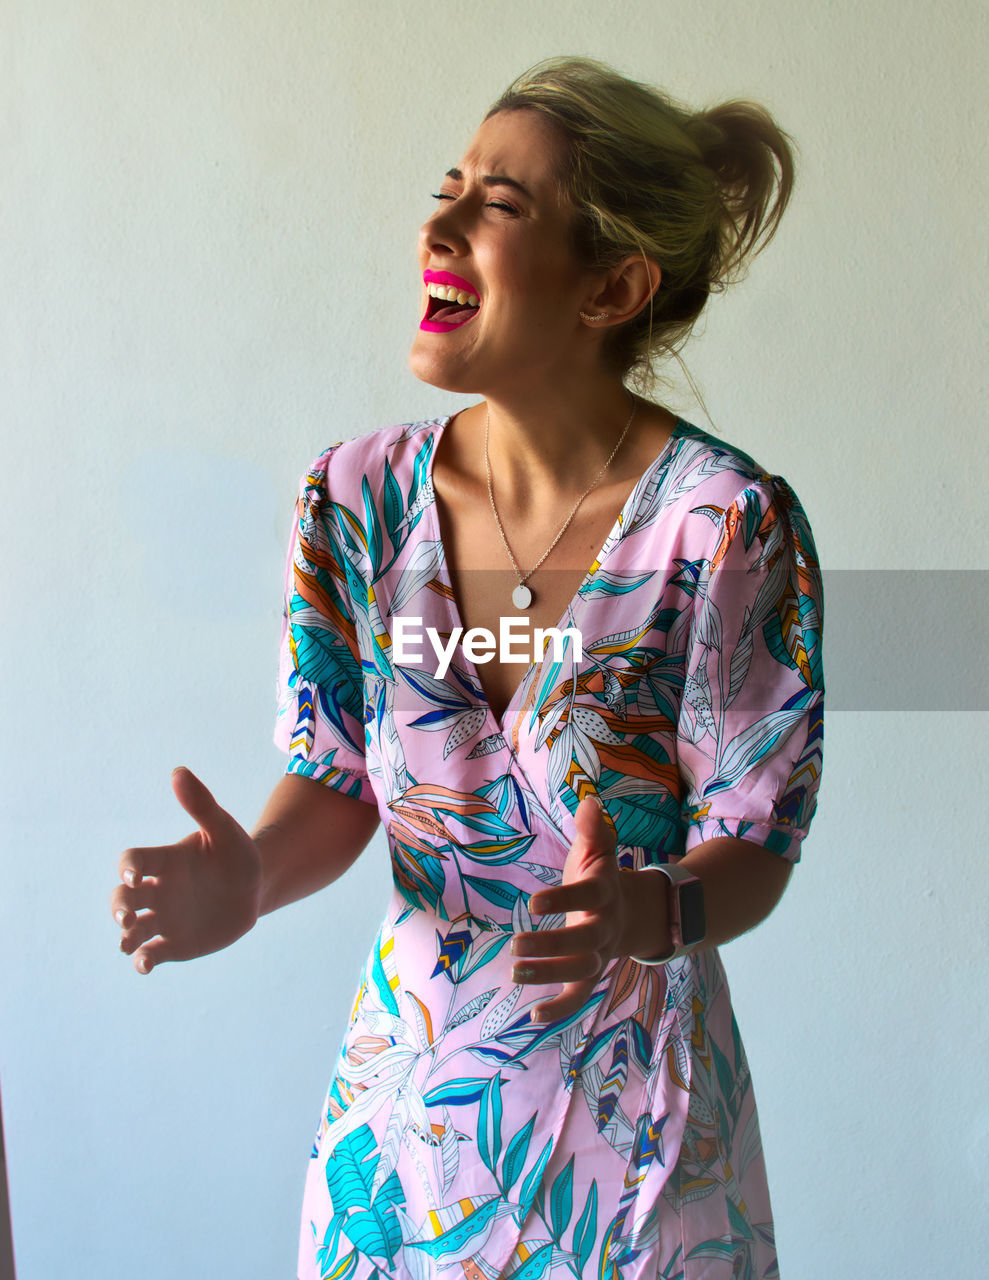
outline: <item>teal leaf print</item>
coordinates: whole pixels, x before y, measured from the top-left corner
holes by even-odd
[[[341,1213],[337,1213],[331,1219],[324,1236],[323,1243],[317,1251],[317,1262],[322,1271],[336,1257],[340,1234],[345,1216]],[[354,1258],[354,1264],[356,1267],[356,1251],[351,1251],[350,1257]]]
[[[510,773],[506,773],[479,789],[478,794],[495,805],[501,818],[514,831],[521,829],[528,831],[530,827],[527,804],[524,793],[516,778]],[[518,821],[513,815],[517,811]]]
[[[721,1048],[712,1039],[711,1046],[714,1064],[725,1106],[731,1119],[735,1118],[737,1105],[735,1096],[736,1092],[735,1082],[737,1078]]]
[[[540,1280],[553,1262],[554,1246],[549,1240],[540,1244],[526,1259],[521,1266],[506,1274],[506,1280]]]
[[[483,1044],[472,1046],[469,1050],[470,1054],[482,1062],[490,1064],[517,1066],[524,1070],[528,1069],[523,1064],[515,1062],[511,1053],[498,1047],[496,1043],[487,1045]]]
[[[503,1167],[504,1188],[507,1193],[515,1183],[521,1175],[527,1156],[536,1118],[535,1112],[524,1127],[515,1136],[510,1142],[506,1151]]]
[[[693,561],[674,559],[674,563],[677,567],[677,572],[668,578],[668,585],[675,585],[692,599],[697,593],[702,571],[708,562],[702,559]]]
[[[527,847],[533,837],[519,834],[515,824],[502,818],[493,806],[487,810],[476,804],[473,808],[461,807],[456,813],[457,821],[467,828],[495,838],[500,842],[509,842],[512,848]],[[469,852],[473,846],[462,846]],[[476,846],[481,857],[481,846]]]
[[[518,1046],[513,1060],[517,1062],[539,1049],[546,1042],[559,1036],[570,1026],[586,1017],[603,999],[606,992],[602,989],[592,995],[585,1005],[565,1018],[542,1026],[532,1023],[527,1015],[513,1023],[500,1034],[498,1038],[500,1043],[508,1047]]]
[[[376,944],[373,951],[373,959],[370,976],[370,984],[384,1009],[397,1019],[399,1015],[398,1005],[391,985],[384,970],[381,956],[380,945]]]
[[[332,503],[331,507],[334,513],[343,541],[341,550],[349,549],[353,556],[343,556],[344,566],[347,571],[348,583],[355,599],[360,599],[359,594],[352,591],[358,580],[352,574],[352,560],[367,552],[367,535],[355,514],[347,507],[340,503]]]
[[[595,1242],[597,1230],[597,1184],[595,1178],[591,1184],[590,1190],[583,1210],[574,1230],[573,1247],[577,1256],[579,1273],[583,1275]]]
[[[488,1197],[461,1201],[459,1206],[466,1206],[466,1210],[457,1222],[433,1239],[406,1242],[406,1248],[422,1251],[438,1261],[451,1258],[455,1261],[481,1246],[486,1240],[495,1219],[510,1211],[504,1202],[497,1194]],[[423,1274],[418,1270],[412,1274]]]
[[[757,489],[747,487],[737,499],[735,505],[744,509],[742,528],[744,547],[749,549],[763,520],[763,512],[761,502],[761,495]]]
[[[541,1182],[543,1172],[552,1152],[553,1146],[553,1138],[549,1138],[546,1143],[541,1153],[523,1183],[520,1194],[519,1223],[523,1220],[531,1208]]]
[[[756,721],[733,739],[728,745],[721,758],[719,773],[706,784],[703,793],[705,797],[735,786],[762,758],[772,752],[805,717],[805,706],[797,706],[772,713]]]
[[[401,491],[388,459],[386,457],[384,472],[384,501],[385,523],[393,548],[397,551],[401,544],[398,533],[403,514],[404,506],[402,499]]]
[[[709,1239],[693,1247],[686,1256],[688,1261],[700,1259],[720,1260],[730,1262],[734,1260],[735,1254],[735,1247],[730,1238],[725,1239]]]
[[[651,1062],[653,1047],[652,1038],[648,1031],[636,1017],[627,1021],[627,1026],[630,1033],[630,1048],[632,1059],[643,1071],[647,1070]]]
[[[552,1228],[557,1241],[561,1240],[564,1232],[569,1224],[572,1214],[573,1173],[575,1156],[571,1155],[567,1165],[554,1181],[550,1196],[550,1203]]]
[[[419,497],[421,489],[427,477],[428,466],[434,442],[432,436],[427,436],[417,454],[414,463],[413,477],[408,496],[408,506],[413,506]]]
[[[495,1074],[488,1083],[482,1095],[480,1103],[477,1135],[478,1151],[483,1162],[490,1171],[494,1173],[502,1149],[501,1127],[502,1119],[501,1078],[500,1074]]]
[[[740,1238],[749,1240],[753,1240],[753,1231],[747,1219],[729,1198],[727,1204],[728,1214],[733,1236],[736,1240]]]
[[[444,855],[424,853],[420,856],[407,842],[399,838],[393,831],[391,844],[393,859],[393,870],[395,882],[407,903],[421,910],[420,894],[427,905],[445,918],[442,901],[446,881],[441,859]]]
[[[616,573],[599,569],[592,578],[580,591],[580,595],[584,598],[621,596],[634,591],[652,578],[654,571],[650,570],[638,574]]]
[[[464,880],[479,894],[493,904],[510,913],[522,891],[520,887],[498,880],[489,880],[473,876],[465,875]]]
[[[292,636],[294,640],[298,670],[303,674],[307,687],[315,690],[322,709],[340,736],[353,747],[364,750],[363,740],[358,745],[348,728],[341,710],[362,707],[364,695],[362,674],[349,649],[325,629],[305,626],[304,605],[298,604],[302,597],[296,597],[293,606]]]
[[[625,1215],[620,1210],[618,1215],[611,1221],[603,1239],[600,1257],[598,1280],[613,1280],[619,1273],[617,1269],[618,1262],[623,1249],[621,1244],[617,1237],[619,1223]]]
[[[321,1274],[322,1280],[348,1280],[356,1271],[359,1257],[357,1249],[352,1249],[333,1269],[328,1271],[324,1269],[328,1263],[328,1257],[323,1256],[324,1251],[320,1249],[317,1254],[317,1260],[321,1268]]]
[[[458,844],[458,851],[471,860],[487,866],[505,865],[516,862],[530,847],[535,839],[533,835],[512,835],[493,843]],[[476,825],[463,818],[464,825]]]
[[[396,1253],[401,1244],[401,1230],[395,1207],[405,1203],[401,1183],[394,1172],[387,1178],[372,1202],[371,1188],[378,1159],[377,1142],[369,1126],[363,1125],[337,1143],[326,1164],[326,1178],[332,1200],[335,1204],[348,1206],[345,1212],[345,1229],[352,1243],[364,1254],[373,1258],[383,1258],[393,1267]]]
[[[424,1104],[429,1107],[469,1105],[479,1101],[485,1089],[490,1083],[490,1076],[477,1078],[461,1077],[427,1091],[423,1096]]]
[[[362,492],[364,503],[367,533],[367,541],[371,564],[371,582],[376,581],[380,575],[382,564],[383,542],[379,518],[368,479],[365,474],[362,481]]]

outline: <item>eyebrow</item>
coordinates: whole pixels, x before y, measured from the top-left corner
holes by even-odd
[[[515,189],[525,196],[532,198],[531,193],[527,187],[517,180],[506,175],[482,175],[481,182],[487,187],[503,186]],[[463,172],[457,168],[451,168],[445,175],[455,181],[463,181]]]

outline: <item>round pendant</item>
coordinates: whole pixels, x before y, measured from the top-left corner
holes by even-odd
[[[512,597],[513,603],[517,609],[523,610],[528,608],[532,600],[532,593],[526,585],[521,583],[513,590]]]

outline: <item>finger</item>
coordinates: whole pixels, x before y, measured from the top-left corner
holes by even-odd
[[[137,888],[131,888],[124,885],[117,886],[112,893],[110,899],[112,915],[119,925],[126,927],[132,917],[137,911],[146,909],[154,905],[156,894],[156,887],[142,882]]]
[[[567,1018],[578,1012],[589,999],[594,987],[594,980],[585,980],[578,983],[569,983],[565,985],[560,995],[547,1001],[542,1001],[530,1011],[530,1021],[537,1023],[549,1023]]]
[[[132,954],[139,948],[159,933],[160,925],[156,914],[152,912],[147,912],[132,918],[130,922],[122,931],[120,941],[120,950],[126,954]]]
[[[185,811],[194,819],[201,829],[208,833],[216,828],[226,816],[205,784],[186,767],[181,766],[172,771],[171,780],[173,792]]]
[[[151,938],[155,937],[161,926],[155,911],[142,911],[141,915],[133,915],[130,921],[120,932],[120,949],[126,955],[130,955]]]
[[[594,918],[587,921],[557,929],[520,933],[512,937],[511,954],[521,957],[551,957],[576,955],[597,950],[604,941],[604,932],[600,919]]]
[[[134,955],[134,966],[139,973],[147,974],[160,964],[175,959],[171,942],[163,937],[155,937],[143,945]]]
[[[512,972],[512,981],[519,985],[549,984],[562,983],[569,984],[595,981],[602,970],[601,957],[594,951],[577,955],[568,955],[560,958],[536,960],[527,960],[514,966]]]
[[[586,796],[578,805],[574,817],[575,827],[578,833],[590,842],[615,845],[616,831],[613,821],[597,796]]]
[[[557,886],[551,889],[541,890],[531,896],[528,905],[530,913],[536,915],[560,914],[577,911],[592,911],[600,908],[609,900],[610,886],[599,877],[588,877],[569,884]]]
[[[168,847],[158,847],[136,848],[126,850],[121,856],[118,862],[118,874],[122,882],[129,887],[137,887],[145,877],[160,877],[168,852]]]

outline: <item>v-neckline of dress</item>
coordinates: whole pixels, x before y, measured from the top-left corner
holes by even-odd
[[[619,541],[621,533],[637,510],[643,490],[659,466],[665,462],[687,424],[678,415],[669,437],[657,455],[636,481],[598,551],[556,624],[556,629],[563,629],[585,586],[600,569]],[[440,437],[455,415],[451,414],[444,418],[435,420],[431,437],[432,445],[427,461],[426,474],[430,498],[427,509],[433,525],[432,533],[442,552],[440,567],[441,582],[446,591],[447,611],[451,632],[459,627],[463,636],[466,631],[448,563],[446,546],[443,541],[433,477],[433,468]],[[508,727],[514,724],[518,713],[516,705],[524,695],[535,673],[543,668],[545,657],[528,665],[499,719],[491,705],[476,665],[461,649],[464,668],[479,692],[480,703],[487,719],[498,734],[504,736]]]

